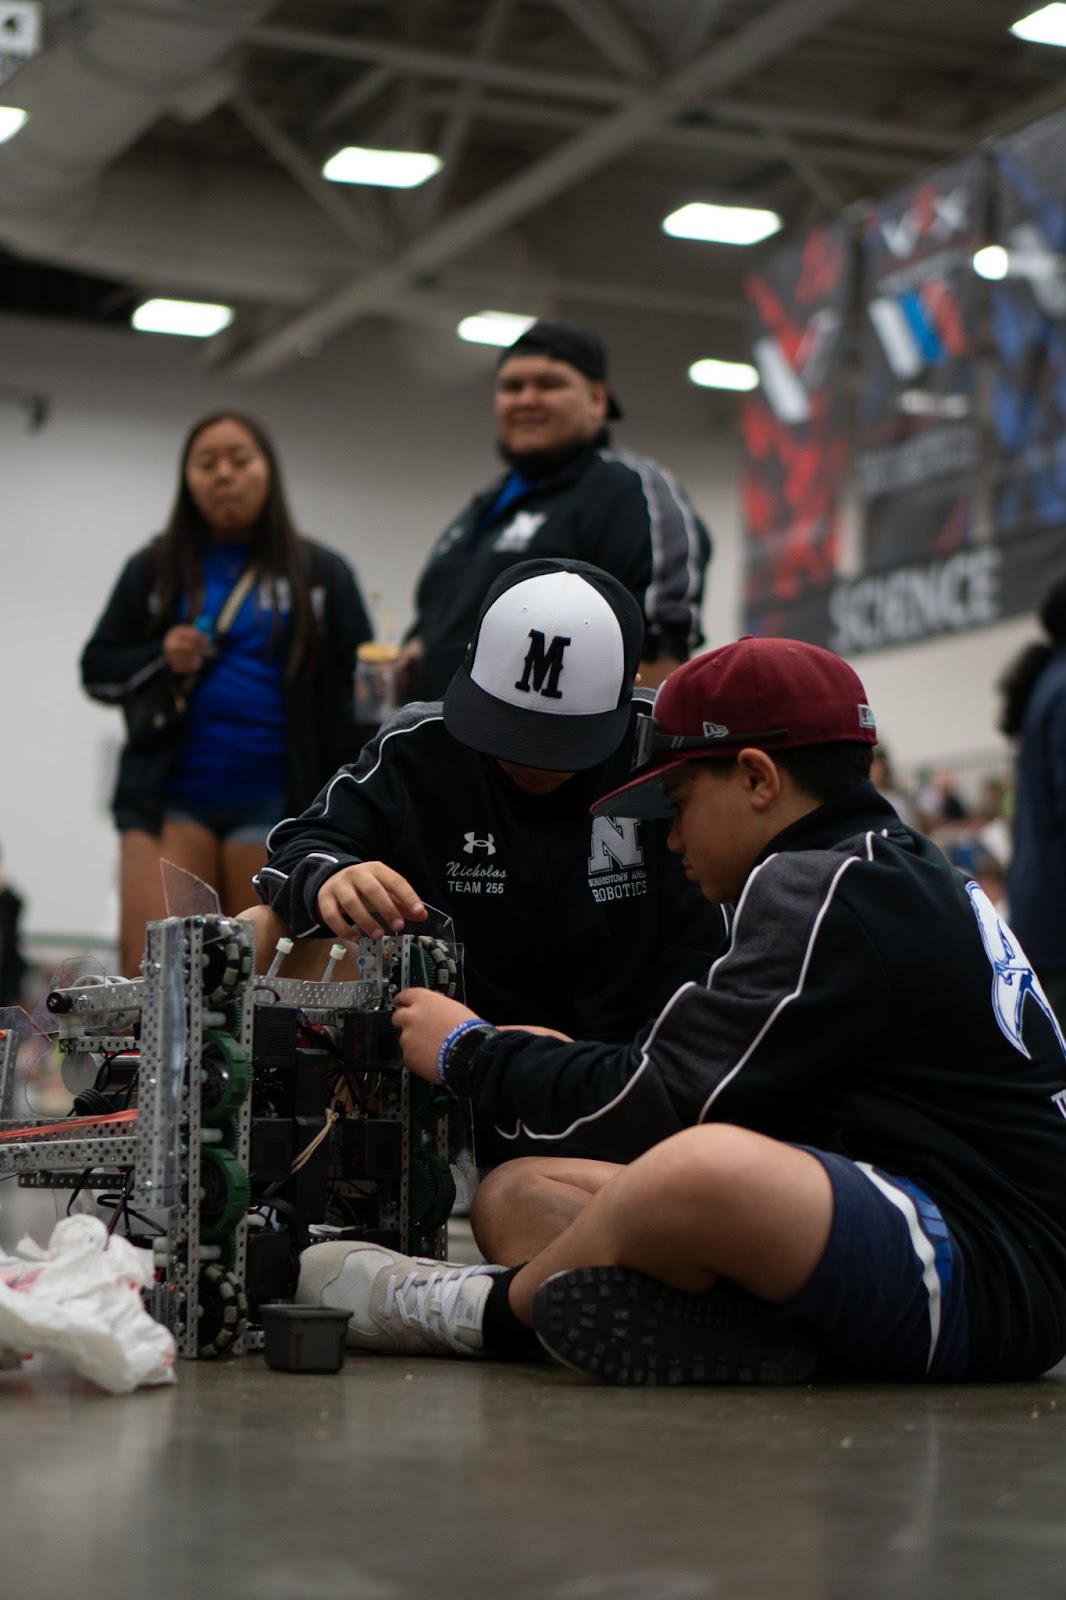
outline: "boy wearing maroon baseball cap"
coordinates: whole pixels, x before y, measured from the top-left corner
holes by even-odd
[[[685,663],[662,686],[636,774],[592,809],[613,817],[672,815],[669,845],[706,896],[733,904],[730,940],[703,983],[685,982],[629,1047],[584,1043],[503,1030],[439,995],[407,990],[397,1001],[406,1067],[469,1098],[505,1134],[531,1133],[547,1154],[497,1168],[477,1195],[477,1237],[504,1266],[465,1268],[353,1257],[346,1275],[353,1341],[365,1347],[472,1354],[516,1351],[523,1327],[563,1363],[615,1383],[782,1382],[824,1375],[900,1381],[1029,1377],[1054,1366],[1066,1350],[1066,1039],[1027,958],[985,894],[899,819],[867,779],[877,730],[860,679],[839,657],[798,641],[747,638]],[[516,1212],[542,1247],[526,1262],[510,1245]],[[604,1161],[551,1160],[549,1151],[569,1137]]]

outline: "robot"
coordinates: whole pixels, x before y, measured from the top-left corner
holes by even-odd
[[[393,996],[413,984],[455,993],[460,977],[459,951],[448,936],[390,936],[353,945],[359,978],[336,982],[331,974],[345,946],[334,946],[321,981],[280,978],[281,951],[264,977],[254,975],[251,925],[212,913],[169,918],[148,924],[142,978],[126,980],[89,975],[46,996],[47,1031],[74,1096],[74,1112],[61,1122],[14,1118],[15,1064],[27,1028],[0,1026],[0,1176],[17,1172],[20,1185],[92,1193],[134,1242],[151,1246],[157,1267],[148,1310],[172,1331],[181,1357],[215,1359],[262,1345],[257,1310],[268,1301],[292,1299],[301,1249],[314,1238],[358,1238],[437,1258],[446,1255],[446,1222],[456,1195],[448,1148],[456,1142],[452,1098],[404,1072],[392,1023]]]

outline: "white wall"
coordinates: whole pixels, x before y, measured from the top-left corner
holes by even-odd
[[[27,898],[30,932],[96,934],[112,929],[116,848],[106,804],[120,727],[119,715],[87,701],[79,688],[77,659],[124,558],[161,525],[174,493],[179,445],[192,420],[223,403],[260,415],[278,442],[294,512],[301,528],[350,556],[381,622],[390,618],[397,634],[409,621],[411,588],[429,544],[456,509],[496,471],[490,413],[492,354],[455,353],[455,344],[367,323],[270,382],[250,388],[228,386],[201,366],[201,350],[190,341],[15,318],[0,320],[0,483],[4,516],[0,644],[4,709],[0,793],[0,838],[6,867]],[[735,491],[736,448],[731,403],[691,388],[684,375],[688,363],[703,350],[699,325],[677,318],[631,320],[618,313],[594,319],[612,351],[612,383],[627,409],[618,440],[663,461],[680,478],[714,532],[716,547],[704,624],[711,644],[737,636],[741,551]],[[865,658],[859,665],[898,765],[994,749],[992,681],[1028,627],[1017,623],[969,637]],[[22,412],[4,398],[7,385],[43,392],[51,401],[51,416],[43,431],[28,433]]]

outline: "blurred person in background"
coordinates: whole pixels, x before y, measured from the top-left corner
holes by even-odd
[[[5,871],[0,861],[0,1006],[13,1006],[21,1004],[27,964],[21,950],[19,924],[24,904],[23,900],[9,882]]]
[[[1027,645],[1009,665],[999,684],[1002,695],[1001,731],[1018,744],[1013,817],[1013,851],[1007,875],[1010,920],[1059,1018],[1066,1017],[1066,575],[1061,575],[1047,593],[1038,616],[1048,638]]]
[[[642,686],[653,689],[702,642],[700,611],[711,548],[710,536],[670,474],[648,459],[614,447],[606,424],[622,417],[621,408],[607,384],[607,353],[597,336],[572,324],[538,321],[501,354],[495,388],[496,445],[507,469],[452,519],[434,547],[418,581],[415,600],[416,617],[401,653],[412,699],[439,700],[464,659],[485,594],[502,572],[527,559],[557,558],[592,563],[620,581],[640,605],[645,623],[640,666]]]
[[[884,798],[890,803],[903,823],[911,827],[915,826],[914,808],[910,800],[899,787],[889,754],[884,745],[878,744],[873,755],[870,776],[871,781]]]
[[[356,649],[373,631],[355,574],[344,557],[297,534],[286,499],[275,447],[258,421],[226,410],[198,420],[184,441],[175,501],[164,531],[127,561],[81,658],[82,684],[93,698],[125,708],[130,729],[138,695],[159,693],[167,673],[188,712],[148,746],[142,738],[126,739],[111,804],[121,838],[120,937],[122,971],[131,976],[139,969],[146,922],[166,915],[159,862],[171,861],[217,889],[224,912],[235,914],[248,902],[251,876],[266,862],[265,836],[276,821],[307,806],[332,772],[359,752],[354,726],[353,686]]]

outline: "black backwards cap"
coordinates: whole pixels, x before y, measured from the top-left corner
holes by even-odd
[[[575,325],[560,322],[538,321],[501,353],[498,367],[513,356],[541,354],[568,363],[591,380],[607,383],[607,357],[604,345],[595,335]],[[621,420],[624,412],[612,392],[608,389],[607,420]]]

